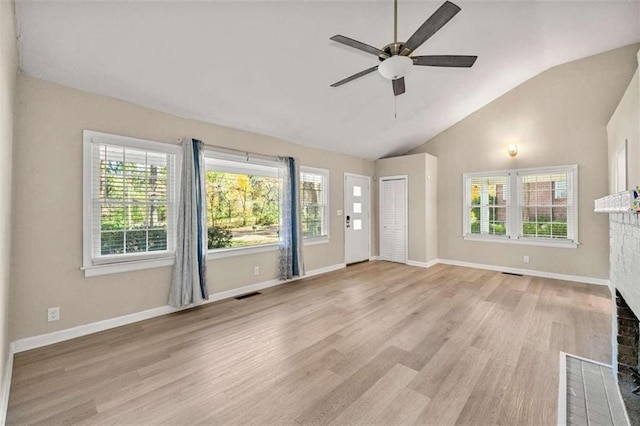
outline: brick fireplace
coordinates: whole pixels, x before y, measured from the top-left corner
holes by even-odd
[[[617,370],[620,389],[630,418],[640,422],[640,395],[631,393],[638,385],[633,374],[633,369],[638,370],[640,365],[639,358],[640,351],[639,344],[640,328],[638,318],[640,314],[640,222],[637,212],[609,213],[610,235],[610,278],[612,289],[615,293],[613,329],[614,334],[612,364]]]

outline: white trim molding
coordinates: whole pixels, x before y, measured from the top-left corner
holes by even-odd
[[[439,259],[437,259],[427,262],[423,262],[411,260],[407,260],[406,264],[410,266],[413,266],[425,268],[429,268],[439,263]]]
[[[408,260],[406,265],[425,268],[429,268],[435,265],[440,264],[487,270],[530,276],[576,282],[603,286],[607,286],[611,289],[610,281],[607,279],[572,275],[525,269],[508,267],[496,265],[483,264],[447,259],[436,259],[429,262],[423,262]]]
[[[483,264],[447,259],[438,259],[436,263],[473,268],[518,274],[553,279],[598,285],[605,286],[609,286],[610,284],[608,279],[580,276],[541,271],[535,270],[516,268],[494,265]]]
[[[12,350],[11,354],[25,351],[87,335],[171,313],[182,310],[166,305],[147,310],[118,317],[95,322],[78,326],[63,330],[17,340],[12,343]],[[302,277],[296,277],[290,280],[284,281],[277,279],[257,283],[226,291],[211,294],[205,304],[272,287],[344,268],[346,264],[342,263],[309,271]]]
[[[12,376],[13,366],[14,352],[14,345],[12,342],[9,347],[9,351],[7,359],[5,366],[0,397],[0,425],[5,426],[9,399],[10,388]]]

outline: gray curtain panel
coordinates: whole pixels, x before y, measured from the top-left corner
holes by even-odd
[[[207,250],[206,237],[206,218],[204,213],[203,202],[205,191],[204,168],[204,158],[201,141],[189,138],[183,141],[183,151],[181,181],[179,191],[179,198],[177,228],[176,257],[173,273],[173,278],[169,298],[169,304],[177,308],[200,304],[209,297],[206,282],[206,254]]]
[[[281,185],[280,192],[280,204],[281,214],[279,252],[279,265],[280,279],[285,280],[304,275],[304,266],[302,248],[302,233],[300,215],[300,179],[299,166],[296,160],[290,157],[279,157]]]

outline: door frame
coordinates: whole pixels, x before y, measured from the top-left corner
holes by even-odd
[[[368,183],[369,198],[368,205],[368,218],[369,222],[368,233],[368,243],[369,259],[367,260],[372,260],[371,250],[372,248],[371,244],[372,224],[371,216],[372,198],[372,193],[371,176],[358,174],[349,172],[344,172],[343,185],[343,214],[342,221],[343,237],[344,259],[346,265],[347,254],[346,245],[346,232],[345,223],[347,200],[347,191],[345,190],[346,186],[346,180],[348,176],[352,177],[363,178],[367,179]]]
[[[408,175],[397,175],[393,176],[388,176],[378,177],[378,205],[379,209],[378,213],[379,225],[379,250],[381,261],[382,259],[382,248],[383,240],[382,236],[383,232],[383,212],[382,214],[383,206],[383,181],[404,180],[405,216],[404,214],[405,226],[404,244],[405,256],[404,263],[408,264],[409,259],[408,246],[408,230],[409,226],[408,219],[408,189],[409,179]]]

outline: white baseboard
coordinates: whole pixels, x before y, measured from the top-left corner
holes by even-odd
[[[606,286],[610,285],[609,280],[605,279],[572,275],[533,270],[492,265],[482,264],[446,259],[438,259],[436,263],[473,268],[518,274],[547,278],[569,281]]]
[[[406,264],[410,266],[413,266],[425,268],[429,268],[437,264],[439,260],[437,259],[427,262],[423,262],[411,260],[407,260]]]
[[[370,256],[369,259],[371,261],[380,260],[380,257],[378,256]]]
[[[4,426],[6,422],[6,418],[8,406],[10,389],[12,374],[13,366],[14,350],[14,346],[12,342],[9,347],[9,351],[8,356],[5,367],[4,372],[0,397],[0,426]]]
[[[83,336],[156,317],[181,310],[191,308],[189,307],[179,309],[167,305],[147,310],[114,318],[109,319],[78,326],[63,330],[17,340],[12,343],[13,351],[16,353],[45,346]],[[347,266],[343,263],[308,271],[304,277],[296,277],[290,280],[284,281],[277,279],[271,280],[249,285],[234,289],[211,294],[208,300],[203,303],[205,304],[276,286],[309,277],[337,270]]]

